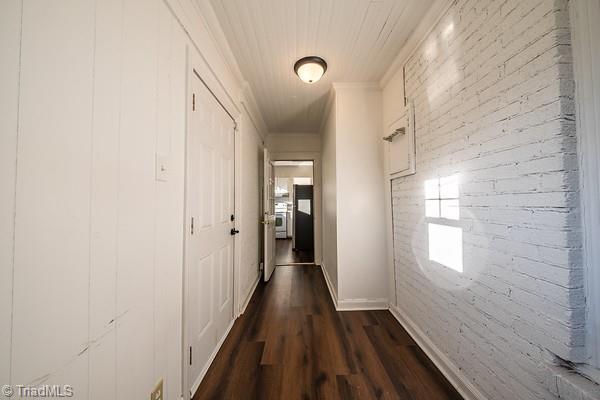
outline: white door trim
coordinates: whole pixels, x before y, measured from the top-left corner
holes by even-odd
[[[183,255],[182,300],[182,335],[181,348],[182,354],[181,375],[182,379],[181,388],[183,400],[190,400],[194,391],[198,388],[201,382],[239,314],[239,293],[236,286],[239,279],[239,259],[238,255],[239,249],[238,243],[239,235],[234,238],[233,249],[233,271],[232,284],[233,292],[232,296],[233,318],[224,335],[220,339],[209,360],[196,382],[191,382],[188,375],[190,339],[188,333],[188,320],[187,316],[188,308],[188,292],[187,288],[188,276],[188,271],[186,251],[188,223],[189,219],[187,199],[188,195],[188,174],[187,170],[188,160],[188,146],[190,123],[189,123],[192,98],[192,80],[195,75],[203,82],[218,102],[234,121],[235,127],[233,135],[234,159],[233,208],[237,218],[239,209],[237,183],[239,179],[239,145],[238,132],[239,110],[228,99],[219,98],[225,93],[219,90],[213,91],[209,82],[202,78],[209,73],[203,60],[194,47],[188,45],[186,51],[187,55],[186,66],[186,129],[185,140],[184,207],[183,230],[184,234]]]
[[[581,201],[581,216],[583,231],[583,237],[586,301],[586,346],[590,365],[600,368],[600,248],[598,244],[600,240],[600,72],[600,28],[597,23],[600,18],[600,0],[571,0],[569,4],[574,64],[576,115],[576,129],[579,149]]]
[[[314,261],[316,265],[322,265],[322,193],[322,167],[321,152],[272,152],[271,157],[272,161],[313,161],[313,188],[314,186],[313,198],[315,210],[314,221]]]
[[[270,153],[268,149],[264,147],[263,152],[263,188],[262,192],[263,212],[263,279],[266,283],[270,278],[275,270],[276,249],[275,215],[275,200],[274,195],[275,181],[273,161],[271,159]]]

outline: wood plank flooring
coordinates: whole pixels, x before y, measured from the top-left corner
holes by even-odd
[[[304,266],[278,266],[269,283],[259,285],[245,313],[236,322],[195,395],[193,400],[210,399],[414,399],[432,400],[439,399],[462,399],[459,395],[388,311],[371,311],[337,312],[332,303],[320,267]]]
[[[292,239],[276,239],[276,265],[287,265],[295,263],[314,263],[314,253],[312,250],[300,251],[301,250],[293,251],[292,248]]]

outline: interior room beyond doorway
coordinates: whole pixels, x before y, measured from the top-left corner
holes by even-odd
[[[282,265],[314,263],[314,199],[313,180],[314,176],[313,161],[274,161],[275,191],[276,241],[276,265]]]

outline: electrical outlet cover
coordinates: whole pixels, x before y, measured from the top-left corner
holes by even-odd
[[[163,379],[161,379],[157,384],[154,389],[152,393],[151,392],[150,400],[162,400],[164,399],[163,392]]]

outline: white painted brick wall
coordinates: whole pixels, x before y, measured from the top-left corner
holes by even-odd
[[[545,384],[552,355],[579,362],[584,354],[584,300],[579,227],[577,164],[573,98],[573,85],[567,0],[458,0],[406,64],[406,95],[414,102],[417,140],[417,174],[392,181],[397,304],[466,375],[489,399],[555,399]],[[461,176],[460,199],[463,242],[464,273],[460,274],[440,266],[428,268],[428,252],[423,183],[427,179],[455,174]]]

